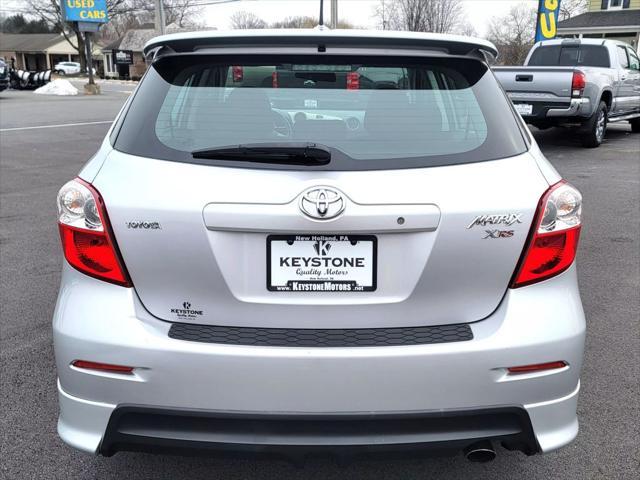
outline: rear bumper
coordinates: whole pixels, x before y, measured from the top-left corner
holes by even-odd
[[[245,420],[253,415],[304,418],[383,418],[408,415],[425,419],[417,442],[391,442],[393,448],[447,444],[456,447],[486,437],[504,440],[504,435],[524,435],[526,421],[520,433],[502,433],[479,428],[471,434],[472,426],[430,424],[429,418],[449,418],[459,412],[472,413],[489,409],[517,408],[527,414],[534,442],[529,434],[524,450],[548,452],[568,443],[578,434],[576,410],[585,328],[574,268],[544,283],[509,291],[500,306],[488,319],[472,324],[473,340],[449,343],[383,347],[294,348],[211,344],[169,338],[170,324],[151,317],[140,304],[134,291],[95,280],[65,266],[61,291],[54,316],[54,338],[59,381],[60,414],[58,428],[61,438],[72,446],[88,452],[109,454],[121,448],[131,449],[134,442],[114,441],[110,419],[121,414],[124,407],[133,405],[145,412],[197,411],[207,418],[222,414]],[[146,446],[167,444],[162,435],[176,437],[188,447],[196,446],[189,428],[182,426],[177,433],[152,431],[140,436],[140,422],[135,421],[126,428]],[[77,359],[136,366],[135,374],[130,376],[82,371],[69,365]],[[505,367],[564,360],[569,366],[555,371],[508,376]],[[316,447],[326,448],[350,441],[347,434],[326,444],[316,430],[295,427]],[[220,431],[215,426],[199,434],[206,445],[253,446],[249,443],[206,436]],[[374,434],[356,441],[357,445],[380,445],[380,435]],[[286,446],[306,446],[296,436]],[[260,449],[270,444],[265,439],[257,442]],[[265,438],[274,438],[268,430]]]
[[[592,115],[592,106],[589,98],[572,98],[562,102],[554,102],[535,99],[529,100],[518,97],[512,99],[514,103],[529,104],[533,106],[532,115],[523,115],[523,119],[528,122],[547,120],[548,121],[573,119],[577,121],[586,119]]]

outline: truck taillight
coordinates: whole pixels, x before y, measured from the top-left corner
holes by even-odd
[[[583,72],[579,71],[574,71],[573,73],[571,90],[572,90],[571,97],[578,97],[582,96],[585,88],[586,82],[586,76]]]
[[[550,187],[542,197],[538,207],[531,232],[510,287],[515,288],[543,281],[561,273],[571,266],[575,258],[581,229],[582,198],[580,192],[568,183],[562,181]]]
[[[232,66],[232,74],[233,82],[239,82],[243,81],[243,67],[241,66]]]
[[[278,88],[279,84],[278,83],[278,73],[276,72],[272,72],[272,88]]]
[[[349,72],[346,77],[347,85],[346,85],[348,90],[358,90],[360,85],[359,84],[359,73],[357,72]]]
[[[64,255],[69,264],[81,272],[104,281],[127,287],[132,285],[115,243],[102,198],[92,185],[80,179],[76,179],[66,183],[60,190],[57,197],[58,221]]]

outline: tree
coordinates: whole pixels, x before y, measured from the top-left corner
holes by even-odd
[[[34,20],[26,20],[23,14],[17,14],[1,19],[0,20],[0,31],[4,33],[55,33],[56,31],[54,27],[42,19]]]
[[[198,2],[197,0],[164,0],[164,8],[166,25],[174,25],[183,28],[189,28],[198,25],[196,19],[203,9],[202,2]],[[153,1],[148,2],[153,6]]]
[[[233,14],[230,18],[232,28],[237,29],[260,29],[267,28],[267,23],[256,15],[250,12],[244,11],[238,11]]]
[[[563,0],[560,5],[559,21],[565,20],[577,15],[581,14],[587,11],[588,4],[588,0]]]
[[[59,0],[26,0],[29,10],[44,21],[55,26],[64,36],[71,46],[78,51],[82,70],[86,72],[86,48],[83,34],[78,29],[76,23],[64,22]],[[116,18],[125,11],[128,6],[125,0],[106,0],[107,9],[110,19]],[[71,39],[75,38],[75,42]]]
[[[461,0],[381,0],[374,13],[383,29],[417,31],[439,33],[452,33],[464,19],[464,11]]]
[[[281,21],[277,21],[271,24],[269,28],[315,28],[319,23],[318,18],[309,16],[290,16]],[[339,20],[337,28],[340,29],[352,29],[356,27],[349,22],[344,20]]]
[[[149,24],[153,24],[155,19],[155,0],[127,0],[127,4],[121,8],[119,14],[114,18],[110,18],[110,21],[100,29],[100,38],[105,41],[112,41],[124,35],[127,30],[141,28]],[[203,9],[202,2],[197,0],[163,0],[166,25],[174,25],[181,28],[192,28],[200,26],[197,20]]]
[[[506,15],[493,17],[490,22],[487,38],[494,43],[500,52],[498,60],[500,64],[517,65],[521,65],[524,61],[530,49],[534,42],[535,34],[537,11],[535,8],[522,4],[511,7]]]

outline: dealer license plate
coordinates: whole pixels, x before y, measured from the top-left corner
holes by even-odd
[[[376,290],[376,271],[377,237],[369,235],[308,235],[271,235],[267,237],[267,288],[271,291],[296,292],[360,292]]]
[[[533,105],[529,104],[519,103],[518,104],[514,104],[514,106],[516,110],[519,114],[524,116],[531,115],[532,115],[533,111]]]

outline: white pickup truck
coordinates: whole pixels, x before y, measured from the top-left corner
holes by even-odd
[[[535,43],[522,67],[493,67],[495,74],[511,99],[516,109],[526,122],[542,129],[561,125],[577,127],[584,147],[597,147],[602,143],[608,122],[630,121],[633,132],[640,133],[640,61],[637,54],[630,45],[619,41],[598,39],[558,39]]]

